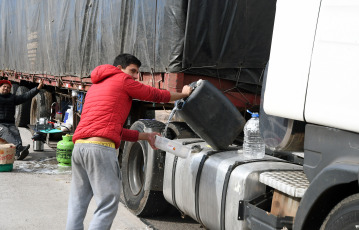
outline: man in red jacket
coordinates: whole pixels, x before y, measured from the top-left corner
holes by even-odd
[[[68,209],[67,230],[84,229],[83,222],[90,201],[93,195],[98,206],[90,225],[90,229],[110,229],[118,208],[121,186],[120,180],[121,176],[116,150],[120,145],[120,140],[135,142],[139,140],[146,140],[155,149],[154,142],[156,133],[140,133],[135,130],[124,129],[123,126],[130,111],[133,99],[156,102],[165,102],[174,101],[189,96],[191,92],[190,86],[184,86],[181,93],[174,93],[144,85],[135,80],[138,75],[141,63],[135,56],[128,54],[120,54],[114,61],[114,65],[100,65],[91,72],[91,79],[93,84],[87,93],[84,104],[80,122],[73,137],[75,144],[72,154],[72,182]]]

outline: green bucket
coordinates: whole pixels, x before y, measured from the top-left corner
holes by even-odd
[[[0,172],[9,172],[13,170],[13,164],[1,164],[0,167]]]

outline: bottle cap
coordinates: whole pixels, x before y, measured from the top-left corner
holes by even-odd
[[[251,114],[251,117],[259,117],[259,114],[255,112],[252,112],[249,110],[246,111]]]

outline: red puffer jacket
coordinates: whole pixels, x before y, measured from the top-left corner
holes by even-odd
[[[121,140],[130,141],[134,142],[138,140],[139,131],[124,129],[123,126],[131,109],[132,99],[138,99],[143,101],[162,102],[168,102],[170,99],[170,92],[165,90],[158,89],[144,85],[137,81],[133,80],[131,76],[123,72],[115,66],[106,64],[96,67],[91,74],[91,79],[93,84],[88,91],[86,95],[80,122],[76,129],[73,138],[74,143],[79,139],[94,137],[103,137],[113,140],[118,149]]]

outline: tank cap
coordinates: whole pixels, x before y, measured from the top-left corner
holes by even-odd
[[[246,111],[251,114],[251,117],[259,117],[259,114],[256,112],[252,112],[249,110]]]

